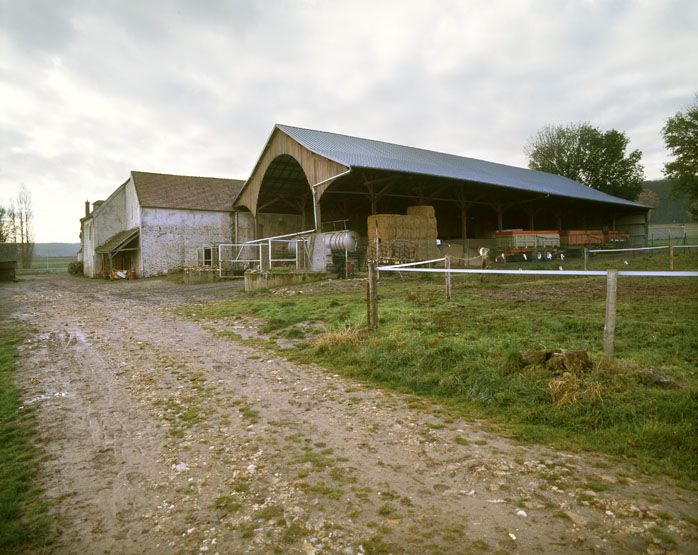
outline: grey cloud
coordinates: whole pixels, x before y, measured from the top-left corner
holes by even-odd
[[[16,45],[19,50],[26,52],[52,53],[65,48],[75,36],[75,31],[72,19],[77,7],[77,3],[69,1],[37,0],[23,1],[3,0],[0,4],[0,28]]]
[[[548,0],[513,4],[446,2],[440,4],[392,2],[315,3],[292,1],[175,1],[123,2],[0,0],[3,62],[0,66],[0,91],[7,91],[0,141],[0,189],[15,187],[18,179],[41,191],[72,186],[91,199],[106,195],[133,169],[247,178],[275,122],[331,130],[525,166],[522,146],[540,125],[580,120],[627,131],[633,148],[641,148],[652,165],[649,176],[658,176],[665,155],[659,132],[665,119],[692,99],[698,63],[690,54],[698,45],[690,26],[698,14],[693,2],[677,0],[659,3],[558,1]],[[65,226],[73,238],[75,222],[62,220],[53,227]]]

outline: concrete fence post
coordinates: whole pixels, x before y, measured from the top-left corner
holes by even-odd
[[[604,330],[604,354],[607,361],[613,361],[614,357],[614,347],[616,320],[617,279],[618,277],[618,270],[608,270],[607,279],[606,304],[606,308]]]

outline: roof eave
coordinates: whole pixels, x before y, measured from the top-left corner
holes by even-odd
[[[473,183],[486,186],[503,188],[513,190],[538,194],[544,197],[552,197],[597,203],[617,205],[635,208],[651,209],[653,208],[636,202],[618,198],[618,201],[610,200],[595,199],[538,191],[510,185],[465,179],[449,176],[445,176],[426,173],[402,170],[387,169],[379,167],[366,165],[357,165],[355,166],[349,166],[350,170],[359,169],[368,169],[410,175],[419,175],[444,179],[465,183]],[[317,154],[323,156],[325,155]]]

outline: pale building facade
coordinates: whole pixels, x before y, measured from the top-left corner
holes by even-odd
[[[133,171],[125,182],[105,200],[93,203],[91,212],[87,204],[85,217],[81,219],[81,234],[83,270],[86,277],[108,276],[117,271],[139,277],[160,275],[183,267],[196,265],[198,247],[232,242],[233,219],[232,204],[243,184],[240,180],[158,174]]]

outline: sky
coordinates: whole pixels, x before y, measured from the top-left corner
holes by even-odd
[[[352,1],[287,0],[172,0],[0,0],[0,205],[9,203],[23,183],[32,195],[36,242],[78,242],[85,201],[105,200],[134,170],[247,179],[275,123],[325,130],[526,167],[523,145],[544,125],[587,121],[603,130],[615,128],[629,135],[631,149],[641,149],[647,179],[659,179],[668,156],[660,133],[665,120],[692,103],[698,90],[698,3],[694,0],[510,0]]]

